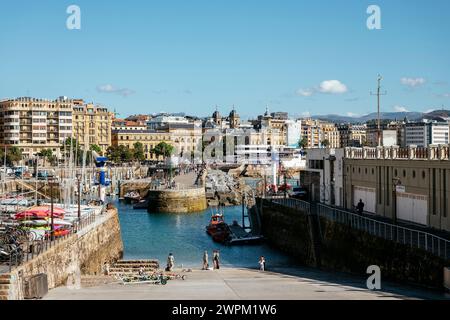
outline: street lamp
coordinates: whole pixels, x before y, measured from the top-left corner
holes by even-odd
[[[402,183],[400,179],[401,178],[396,177],[392,179],[393,187],[393,221],[395,225],[397,222],[397,187],[403,184]]]

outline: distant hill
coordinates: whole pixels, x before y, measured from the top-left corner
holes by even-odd
[[[401,120],[405,118],[411,121],[414,121],[423,119],[438,120],[450,117],[450,110],[437,110],[429,113],[409,112],[380,112],[380,119],[396,120],[394,119]],[[370,120],[375,120],[378,116],[376,112],[370,114],[359,117],[353,117],[337,115],[333,114],[327,115],[320,115],[314,116],[311,118],[316,119],[323,120],[335,123],[364,123]]]

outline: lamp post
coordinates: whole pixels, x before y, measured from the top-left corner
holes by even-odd
[[[397,177],[392,179],[393,187],[393,202],[392,200],[393,206],[393,220],[394,224],[397,224],[397,186],[399,186],[402,184],[400,178]]]

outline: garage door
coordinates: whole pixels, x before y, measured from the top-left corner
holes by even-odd
[[[397,218],[401,220],[408,221],[424,225],[427,225],[428,205],[428,200],[427,196],[405,193],[397,193]]]
[[[353,190],[353,201],[354,201],[353,205],[355,206],[359,203],[360,199],[364,202],[365,206],[364,207],[364,211],[372,213],[376,213],[376,192],[375,188],[369,188],[357,186],[355,186]]]

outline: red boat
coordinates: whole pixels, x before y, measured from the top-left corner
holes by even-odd
[[[223,227],[223,225],[226,225],[223,216],[224,215],[220,213],[216,213],[211,216],[210,222],[208,226],[206,227],[206,231],[210,236],[218,230],[218,228]]]
[[[225,222],[222,213],[216,213],[211,216],[210,223],[206,228],[206,232],[211,236],[215,242],[223,243],[224,242],[229,238],[230,232],[228,226]]]

